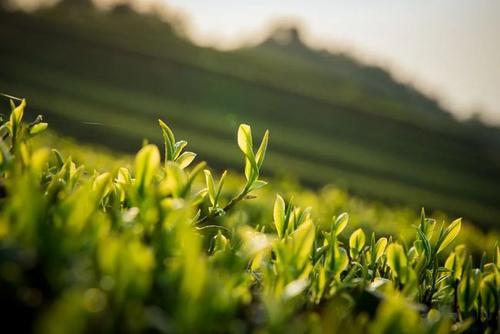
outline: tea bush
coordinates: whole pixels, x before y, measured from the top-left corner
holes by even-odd
[[[243,185],[236,191],[228,173],[215,174],[203,163],[193,164],[197,154],[185,150],[188,142],[177,140],[167,124],[158,121],[164,140],[164,155],[154,144],[145,144],[136,155],[133,168],[121,167],[113,172],[92,172],[57,151],[33,145],[33,138],[48,127],[40,118],[29,124],[23,122],[26,101],[17,104],[12,103],[11,116],[0,126],[0,291],[3,326],[22,332],[60,333],[109,332],[295,332],[425,333],[498,332],[500,251],[497,245],[476,260],[463,244],[455,244],[463,224],[459,218],[448,224],[439,224],[422,210],[420,221],[414,226],[411,239],[371,232],[364,228],[352,229],[348,213],[337,214],[327,221],[319,218],[311,208],[301,208],[277,195],[273,202],[246,203],[267,183],[260,178],[269,136],[267,131],[255,151],[251,128],[244,124],[239,127],[237,141],[245,164]],[[266,218],[253,220],[255,206],[272,207],[272,214]]]

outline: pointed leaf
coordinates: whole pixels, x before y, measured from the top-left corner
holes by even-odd
[[[257,180],[253,182],[249,189],[249,193],[251,191],[254,191],[262,188],[268,184],[266,181],[261,180]]]
[[[182,151],[187,145],[188,144],[187,141],[182,140],[180,141],[175,143],[174,146],[174,151],[173,158],[174,160],[178,158]]]
[[[386,255],[387,253],[387,263],[392,270],[396,277],[399,277],[403,281],[406,275],[407,267],[408,263],[407,262],[407,258],[403,248],[400,244],[392,243],[387,248]]]
[[[240,149],[248,158],[253,157],[253,147],[251,129],[249,125],[245,124],[241,124],[239,127],[238,132],[238,144],[240,148]]]
[[[225,170],[222,174],[217,187],[216,194],[216,202],[218,202],[218,199],[220,196],[225,179],[227,174],[227,170]]]
[[[15,126],[17,128],[21,122],[24,114],[24,110],[26,106],[26,100],[22,98],[22,102],[17,106],[11,105],[14,107],[11,113],[10,120],[11,125],[13,128],[13,130]]]
[[[261,144],[256,154],[256,160],[257,166],[260,168],[262,166],[265,156],[267,148],[269,135],[269,131],[267,129],[266,131],[261,142]]]
[[[179,163],[180,167],[183,169],[189,166],[193,161],[196,157],[196,154],[192,152],[184,152],[178,157],[177,157],[175,161],[178,163]]]
[[[349,217],[348,213],[343,213],[339,215],[335,221],[335,229],[336,235],[340,235],[340,233],[344,230],[348,223]]]
[[[334,261],[334,265],[332,269],[333,273],[335,274],[339,274],[344,271],[347,267],[349,263],[349,259],[347,253],[347,251],[342,247],[337,247],[336,249]]]
[[[216,202],[216,192],[214,183],[212,175],[210,171],[206,169],[204,171],[206,183],[208,191],[209,198],[212,205],[213,206],[215,206]]]
[[[135,161],[136,185],[137,188],[141,194],[145,191],[146,187],[150,185],[152,181],[157,168],[159,167],[160,159],[160,154],[156,146],[151,144],[144,147],[137,153]]]
[[[309,258],[314,242],[315,234],[315,228],[311,220],[308,220],[298,227],[297,229],[291,236],[293,239],[295,262],[298,268],[303,269]]]
[[[375,261],[377,261],[384,253],[386,249],[388,241],[387,242],[387,238],[383,237],[376,242],[375,247]]]
[[[43,122],[39,123],[38,123],[31,127],[29,131],[30,135],[35,135],[40,133],[46,130],[48,126],[48,124]]]
[[[349,239],[349,243],[351,254],[352,257],[356,257],[361,251],[365,245],[366,239],[365,235],[362,229],[360,228],[355,231],[352,234]]]
[[[274,222],[279,238],[282,238],[284,233],[285,215],[285,203],[283,199],[280,195],[277,195],[275,200],[273,214]]]
[[[446,230],[443,241],[441,243],[436,254],[440,253],[443,250],[450,244],[453,242],[453,241],[458,235],[460,231],[461,227],[461,218],[458,219],[454,221],[450,225]]]
[[[165,160],[167,161],[171,161],[174,159],[174,155],[175,147],[174,149],[175,141],[175,137],[173,133],[166,123],[165,123],[160,119],[158,120],[162,131],[162,135],[164,139],[165,149]]]

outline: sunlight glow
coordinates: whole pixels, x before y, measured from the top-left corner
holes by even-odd
[[[500,44],[497,39],[500,34],[500,2],[495,0],[447,0],[439,1],[425,0],[412,2],[389,0],[365,1],[317,0],[313,2],[298,1],[258,0],[249,2],[225,0],[92,0],[100,9],[108,9],[119,4],[130,3],[135,10],[142,12],[158,12],[167,17],[173,14],[183,17],[186,34],[199,45],[228,49],[258,42],[263,39],[278,19],[287,18],[302,23],[304,40],[310,45],[337,51],[346,51],[365,62],[385,66],[400,80],[411,83],[423,91],[437,98],[459,118],[469,117],[478,112],[484,120],[500,124]],[[33,10],[36,5],[51,5],[59,0],[7,0],[26,10]]]

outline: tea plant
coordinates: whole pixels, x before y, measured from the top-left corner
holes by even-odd
[[[237,220],[231,224],[224,218],[242,202],[255,197],[255,191],[267,185],[260,177],[269,135],[267,131],[255,152],[251,129],[247,124],[239,126],[237,143],[243,154],[245,183],[235,194],[225,190],[227,171],[216,180],[203,162],[193,165],[197,154],[185,150],[187,142],[177,140],[166,122],[159,121],[164,140],[163,160],[157,145],[145,144],[136,155],[133,169],[122,167],[114,172],[90,172],[56,150],[32,147],[33,138],[48,127],[39,117],[30,125],[23,122],[26,104],[24,100],[16,106],[13,102],[10,118],[0,125],[0,294],[4,325],[23,331],[55,333],[102,332],[333,332],[409,333],[498,332],[500,277],[500,252],[498,246],[478,261],[469,255],[465,245],[454,245],[462,226],[461,219],[440,226],[423,211],[411,243],[401,241],[395,236],[367,234],[360,227],[348,235],[349,215],[345,213],[335,216],[326,224],[317,222],[309,208],[303,209],[277,195],[269,224],[259,225]],[[203,185],[197,180],[204,176]]]

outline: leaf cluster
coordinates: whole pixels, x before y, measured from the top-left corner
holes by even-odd
[[[92,172],[55,150],[33,149],[33,137],[47,127],[40,121],[28,125],[22,122],[26,105],[24,100],[18,105],[13,104],[10,118],[0,125],[1,141],[0,184],[4,187],[0,201],[0,291],[2,302],[12,305],[8,319],[20,329],[51,333],[118,332],[300,332],[344,330],[354,332],[389,333],[444,333],[470,330],[494,332],[498,330],[500,278],[500,252],[498,247],[475,262],[464,245],[454,245],[462,227],[461,219],[439,226],[422,211],[420,222],[415,228],[415,238],[409,243],[388,235],[367,234],[362,227],[351,231],[347,212],[334,216],[326,224],[318,222],[310,208],[303,209],[276,194],[270,225],[260,226],[234,216],[235,224],[226,224],[222,218],[266,184],[261,178],[261,170],[266,153],[269,135],[266,130],[258,149],[254,150],[251,127],[244,124],[239,127],[236,141],[243,154],[245,182],[235,194],[226,191],[227,171],[216,180],[204,162],[193,164],[197,154],[185,150],[187,141],[176,141],[173,131],[165,122],[159,121],[164,140],[164,157],[156,145],[145,144],[136,155],[133,168],[122,167],[113,172]]]

